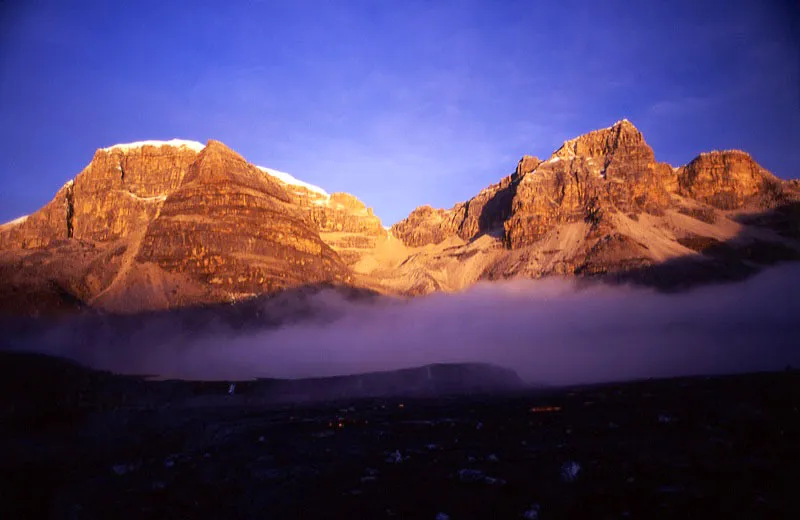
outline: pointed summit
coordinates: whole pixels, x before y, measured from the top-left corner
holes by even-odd
[[[246,161],[243,157],[220,141],[209,140],[204,148],[198,155],[196,160],[190,167],[183,184],[197,183],[210,184],[227,183],[231,182],[241,186],[246,186],[267,193],[287,202],[288,196],[283,188],[275,181],[263,175],[261,171]]]
[[[614,123],[611,127],[605,129],[622,134],[634,134],[640,136],[643,141],[643,136],[639,130],[632,122],[624,118]]]
[[[526,247],[537,242],[555,226],[567,223],[591,220],[595,224],[599,224],[599,215],[620,212],[628,214],[659,213],[669,204],[669,194],[661,179],[673,171],[668,166],[656,162],[653,151],[646,143],[640,131],[628,119],[621,119],[609,127],[592,131],[567,141],[541,166],[537,167],[535,175],[525,177],[514,194],[510,216],[504,223],[506,243],[512,248]]]
[[[629,120],[626,118],[622,118],[613,124],[610,128],[622,127],[636,129],[635,125]]]
[[[609,127],[592,131],[567,141],[553,154],[552,158],[567,159],[579,157],[596,159],[622,155],[639,157],[651,161],[655,160],[652,149],[647,145],[641,132],[627,119],[622,119]]]
[[[246,163],[247,161],[242,156],[220,141],[210,139],[198,155],[198,161],[207,160],[212,158],[216,159],[224,156],[226,159]]]

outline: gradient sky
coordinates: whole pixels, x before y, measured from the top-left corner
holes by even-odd
[[[521,1],[238,1],[36,2],[11,0],[0,5],[0,223],[37,210],[89,162],[96,148],[144,139],[220,139],[253,163],[285,171],[328,190],[357,194],[388,226],[421,204],[448,208],[511,172],[523,153],[546,157],[566,139],[627,117],[643,132],[659,160],[682,165],[703,150],[734,148],[747,150],[764,166],[783,178],[800,177],[800,18],[797,1]]]

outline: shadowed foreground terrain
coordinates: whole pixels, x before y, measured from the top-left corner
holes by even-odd
[[[238,383],[231,396],[226,382],[149,381],[87,370],[73,363],[38,355],[4,353],[0,365],[0,515],[4,518],[595,518],[779,518],[800,512],[792,483],[800,453],[800,374],[793,372],[656,380],[565,388],[521,388],[513,372],[480,365],[440,365],[380,374],[290,382],[273,380]],[[395,397],[401,387],[414,396]]]

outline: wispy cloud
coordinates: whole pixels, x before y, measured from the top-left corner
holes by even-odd
[[[679,117],[684,116],[689,113],[703,111],[711,107],[715,100],[711,98],[687,96],[688,97],[658,101],[649,107],[649,111],[651,115],[659,117]]]

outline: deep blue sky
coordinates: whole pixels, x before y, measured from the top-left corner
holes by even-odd
[[[335,1],[167,2],[31,2],[0,3],[0,223],[36,210],[89,162],[96,148],[140,139],[221,139],[255,164],[281,169],[330,191],[347,191],[363,199],[389,225],[423,203],[446,208],[511,172],[521,154],[547,156],[566,139],[627,117],[643,132],[659,160],[681,165],[703,150],[737,147],[751,152],[761,164],[783,178],[800,176],[800,32],[796,1],[520,1]]]

